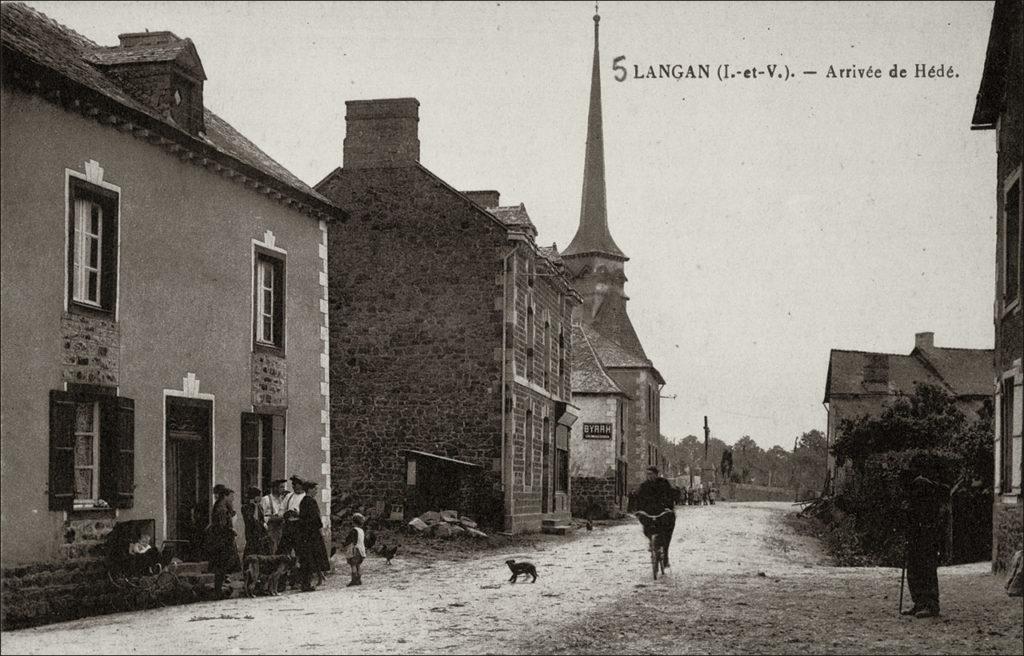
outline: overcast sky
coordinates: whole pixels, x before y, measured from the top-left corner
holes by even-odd
[[[662,429],[671,439],[701,433],[702,415],[709,415],[713,434],[730,443],[747,433],[763,446],[791,446],[799,433],[826,425],[822,402],[830,348],[910,353],[916,331],[935,331],[938,346],[993,347],[995,133],[969,131],[992,13],[992,3],[601,3],[601,57],[610,232],[626,254],[630,314],[648,353],[665,378]],[[503,205],[524,202],[545,244],[568,245],[578,224],[592,50],[593,3],[151,3],[29,2],[50,16],[103,45],[116,45],[118,32],[169,30],[194,41],[208,76],[204,90],[206,104],[302,179],[313,185],[341,163],[345,100],[413,96],[420,100],[421,162],[458,189],[499,189]],[[620,56],[626,67],[670,64],[744,67],[787,66],[799,75],[787,81],[768,79],[613,79],[613,58]],[[847,80],[824,77],[829,67],[882,67],[884,78]],[[917,64],[952,66],[957,78],[913,79]],[[894,63],[910,70],[903,80],[887,76]]]

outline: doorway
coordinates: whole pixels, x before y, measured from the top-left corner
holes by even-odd
[[[212,469],[212,401],[171,397],[166,398],[166,495],[167,541],[174,545],[175,555],[185,561],[201,560],[205,528],[209,522]]]

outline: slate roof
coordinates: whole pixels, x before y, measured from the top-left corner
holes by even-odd
[[[841,395],[911,395],[917,383],[937,385],[955,396],[986,396],[991,394],[993,351],[981,349],[916,348],[908,355],[841,350],[833,349],[830,354],[824,402],[829,402],[831,397]]]
[[[527,229],[532,235],[537,236],[537,230],[535,226],[532,222],[523,204],[522,203],[517,206],[501,206],[493,208],[489,208],[487,211],[494,215],[503,224],[512,228]]]
[[[164,44],[125,47],[121,46],[109,47],[97,47],[83,55],[90,63],[102,66],[112,66],[125,64],[175,61],[181,58],[186,66],[190,66],[195,62],[198,71],[202,71],[201,63],[190,61],[195,48],[191,40],[187,38]],[[205,79],[205,71],[202,78]]]
[[[608,375],[602,366],[600,358],[596,352],[587,330],[582,324],[573,324],[572,329],[572,349],[573,347],[571,378],[571,387],[574,394],[625,394]]]
[[[109,48],[103,47],[32,8],[20,3],[5,3],[0,6],[0,42],[5,50],[4,58],[21,56],[138,114],[144,115],[172,128],[168,133],[186,146],[198,141],[276,180],[318,204],[318,209],[341,215],[335,207],[322,207],[330,202],[300,180],[209,109],[204,107],[205,133],[195,136],[189,134],[151,108],[133,99],[117,80],[107,76],[91,62]],[[154,51],[152,57],[165,56]]]

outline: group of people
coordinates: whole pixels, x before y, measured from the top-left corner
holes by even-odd
[[[292,491],[287,490],[285,479],[271,481],[269,493],[265,494],[257,486],[245,489],[241,512],[244,525],[246,542],[243,557],[251,555],[294,555],[299,563],[295,575],[283,585],[299,586],[302,591],[314,591],[312,581],[315,574],[319,578],[330,569],[330,564],[321,532],[323,526],[319,506],[315,498],[316,481],[306,481],[297,475],[290,478]],[[230,596],[230,590],[224,591],[223,587],[228,575],[242,570],[235,541],[233,522],[236,512],[234,505],[234,491],[219,483],[213,489],[215,500],[206,534],[206,552],[210,568],[215,576],[215,593],[221,597]]]

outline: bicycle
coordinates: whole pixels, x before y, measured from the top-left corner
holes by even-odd
[[[667,557],[668,544],[662,542],[660,538],[670,528],[667,524],[668,520],[662,520],[666,515],[670,516],[674,523],[674,509],[666,509],[655,516],[641,510],[635,511],[640,522],[644,527],[644,531],[648,536],[653,578],[657,580],[659,570],[664,574]]]

